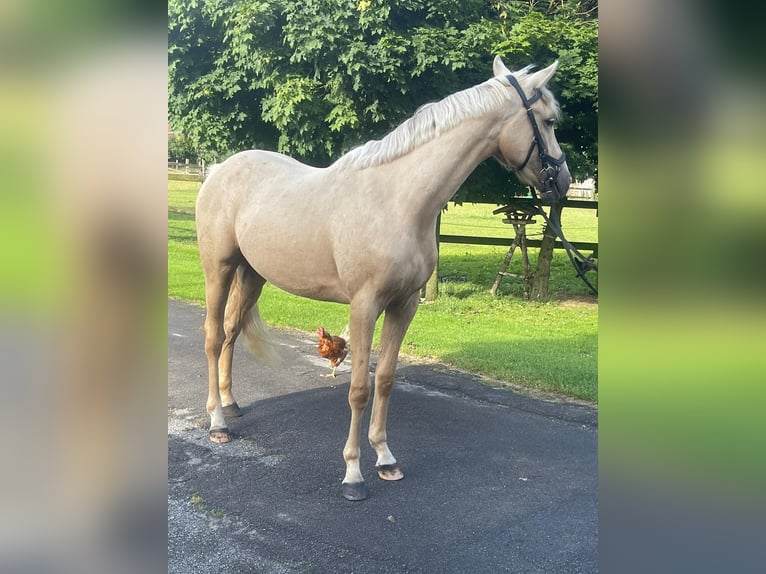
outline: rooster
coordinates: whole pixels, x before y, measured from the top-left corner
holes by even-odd
[[[333,372],[324,376],[335,378],[335,373],[336,369],[343,361],[347,355],[348,351],[347,341],[341,336],[333,336],[321,326],[316,330],[319,336],[318,351],[321,356],[328,359]],[[341,334],[346,334],[348,329],[344,329]]]

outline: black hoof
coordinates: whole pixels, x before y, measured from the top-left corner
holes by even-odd
[[[227,428],[220,428],[216,429],[209,429],[209,437],[210,441],[216,443],[221,444],[229,442],[231,437]]]
[[[229,405],[222,407],[223,415],[228,418],[232,418],[241,417],[242,413],[236,402]]]
[[[367,498],[367,489],[365,483],[361,482],[362,483],[342,483],[342,494],[347,500],[354,501],[359,501]]]
[[[397,463],[392,464],[382,465],[376,465],[376,470],[378,474],[379,478],[389,481],[397,481],[403,479],[404,475],[401,469]]]

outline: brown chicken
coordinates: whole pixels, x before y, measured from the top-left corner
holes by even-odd
[[[328,359],[333,372],[324,376],[335,378],[335,373],[336,369],[343,361],[347,355],[348,351],[347,342],[343,337],[330,335],[321,325],[316,331],[319,336],[318,351],[321,356]]]

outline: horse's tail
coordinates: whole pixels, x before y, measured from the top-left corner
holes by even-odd
[[[242,328],[243,341],[248,350],[254,354],[260,360],[267,364],[274,364],[280,361],[281,358],[277,350],[276,345],[260,315],[257,302],[245,316]]]

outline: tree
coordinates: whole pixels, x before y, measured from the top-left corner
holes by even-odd
[[[597,26],[595,2],[487,2],[480,0],[273,0],[169,0],[169,112],[172,125],[199,143],[205,161],[217,161],[237,150],[257,147],[277,150],[314,165],[327,165],[344,153],[370,139],[378,139],[413,114],[419,106],[488,79],[493,55],[498,53],[514,68],[533,63],[545,66],[557,57],[561,63],[553,84],[564,113],[558,137],[568,156],[570,171],[577,177],[594,176],[597,159]],[[502,202],[512,195],[525,192],[514,178],[492,160],[482,164],[459,190],[456,200]]]
[[[192,139],[181,134],[171,134],[168,138],[168,160],[182,161],[187,159],[196,161],[199,156],[199,151],[197,145]]]
[[[558,58],[559,66],[552,83],[562,108],[562,120],[557,128],[557,138],[567,154],[568,165],[574,178],[581,179],[597,176],[598,59],[597,1],[558,2],[533,2],[505,2],[499,12],[505,39],[496,46],[498,52],[504,54],[512,60],[527,59],[531,62],[545,62]]]

